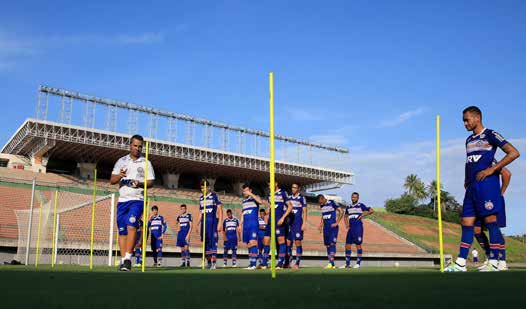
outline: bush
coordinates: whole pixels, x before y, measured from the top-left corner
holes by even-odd
[[[413,197],[407,194],[403,194],[400,198],[390,199],[386,201],[385,206],[386,210],[389,212],[400,214],[413,214],[417,204],[417,200]]]

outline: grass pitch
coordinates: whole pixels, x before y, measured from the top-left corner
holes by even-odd
[[[54,269],[44,266],[36,270],[32,267],[18,266],[0,266],[0,276],[2,308],[138,308],[250,308],[378,308],[382,307],[397,308],[436,308],[498,305],[503,306],[522,306],[524,302],[523,290],[526,279],[526,269],[518,269],[497,273],[483,273],[477,272],[441,274],[438,270],[401,268],[364,268],[357,270],[305,268],[298,270],[286,270],[278,272],[278,279],[270,279],[270,271],[249,271],[241,269],[219,269],[214,271],[195,269],[149,269],[144,273],[135,270],[130,273],[117,272],[114,268],[100,267],[92,271],[85,267],[60,266]]]

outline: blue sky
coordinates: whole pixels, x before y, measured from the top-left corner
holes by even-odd
[[[0,13],[0,86],[4,111],[0,116],[3,124],[0,141],[3,145],[24,119],[34,114],[38,84],[45,84],[133,102],[248,127],[266,129],[268,124],[266,117],[268,97],[268,72],[272,70],[276,74],[277,133],[350,147],[352,156],[342,166],[357,173],[356,185],[342,190],[344,196],[357,189],[366,203],[380,206],[389,197],[399,195],[404,177],[413,171],[427,181],[434,177],[434,116],[441,113],[443,132],[443,181],[446,188],[461,200],[464,156],[463,141],[467,135],[462,125],[460,111],[468,105],[475,104],[482,108],[486,125],[501,132],[526,155],[526,130],[522,122],[525,114],[526,84],[526,18],[526,1],[327,1],[323,3],[316,1],[160,1],[112,4],[100,1],[71,4],[67,1],[12,1],[3,4]],[[508,196],[509,233],[526,233],[526,225],[520,219],[526,215],[522,197],[526,192],[526,165],[521,158],[510,166],[513,176]]]

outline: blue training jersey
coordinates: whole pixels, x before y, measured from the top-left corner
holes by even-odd
[[[260,232],[264,232],[266,230],[267,226],[267,221],[262,217],[258,217],[258,228],[259,226],[258,231]]]
[[[508,143],[499,133],[489,129],[485,129],[477,135],[471,135],[466,140],[466,152],[467,156],[465,170],[465,180],[466,184],[470,184],[476,181],[476,174],[479,172],[492,166],[494,161],[494,158],[497,148],[501,148]],[[494,175],[498,175],[497,170]]]
[[[216,225],[218,220],[217,215],[217,207],[222,204],[217,195],[215,192],[211,192],[207,195],[206,200],[206,225],[209,226]],[[199,200],[201,216],[201,219],[203,219],[204,199],[203,195],[202,195]]]
[[[245,198],[242,202],[243,208],[243,224],[246,226],[258,226],[258,219],[259,205],[255,200],[254,198],[250,197],[246,199]]]
[[[177,222],[179,223],[180,230],[179,228],[179,233],[182,233],[186,235],[189,231],[190,227],[190,222],[192,222],[192,215],[188,213],[184,213],[186,214],[179,215],[177,218]]]
[[[227,238],[230,239],[237,239],[237,228],[238,228],[240,224],[238,219],[233,217],[232,220],[228,218],[223,221],[223,229],[226,233]]]
[[[328,200],[325,204],[321,205],[320,206],[322,213],[323,225],[324,229],[328,229],[332,226],[331,225],[337,222],[337,215],[336,210],[340,207],[332,200]]]
[[[360,220],[359,218],[363,213],[365,211],[369,211],[371,207],[368,207],[364,204],[360,202],[356,203],[358,204],[352,204],[346,207],[346,211],[345,212],[348,217],[350,227],[354,226],[355,225],[362,225],[362,221],[360,217]]]
[[[303,212],[303,208],[307,207],[307,205],[305,197],[300,193],[295,197],[293,195],[289,197],[290,202],[291,201],[293,208],[292,207],[293,220],[292,224],[295,225],[299,225],[303,224],[303,220],[302,216]]]
[[[287,202],[289,199],[288,195],[284,190],[278,189],[280,190],[275,191],[275,211],[276,221],[280,219],[285,213],[287,209]],[[270,211],[269,218],[271,218],[272,214]],[[269,203],[270,201],[270,194],[268,197]]]
[[[152,237],[158,238],[166,232],[167,226],[166,221],[165,221],[163,216],[159,215],[158,215],[151,218],[148,223],[148,227],[150,230]]]

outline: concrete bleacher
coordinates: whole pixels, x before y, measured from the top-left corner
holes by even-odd
[[[83,201],[90,201],[92,197],[89,190],[93,186],[93,182],[87,181],[76,181],[72,178],[54,174],[41,174],[18,170],[8,170],[0,167],[0,181],[7,183],[20,183],[25,185],[24,189],[16,185],[0,184],[0,194],[3,198],[0,204],[0,240],[11,240],[10,244],[16,244],[18,234],[15,210],[29,208],[31,193],[30,183],[35,176],[38,184],[49,184],[54,182],[62,187],[59,193],[59,210],[66,204],[73,206]],[[168,223],[168,232],[165,237],[165,252],[180,252],[175,246],[177,229],[176,217],[180,214],[180,205],[184,202],[194,219],[194,228],[190,238],[190,245],[193,252],[200,252],[201,246],[198,224],[199,215],[198,202],[200,194],[199,190],[182,189],[170,190],[158,187],[149,190],[152,198],[151,205],[157,205]],[[426,252],[419,247],[400,237],[373,221],[364,220],[365,237],[363,245],[366,257],[373,257],[405,255],[421,255]],[[89,240],[91,212],[91,207],[85,207],[62,213],[60,227],[61,239],[77,244]],[[319,205],[309,204],[309,216],[303,244],[305,256],[326,256],[322,236],[318,229],[320,218]],[[109,201],[101,203],[96,209],[95,242],[102,244],[107,244],[109,232]],[[230,194],[218,194],[225,205],[224,209],[226,218],[226,208],[232,208],[236,217],[241,219],[241,198]],[[97,186],[98,190],[102,189],[111,192],[117,192],[117,186],[111,186],[108,180],[97,180]],[[54,199],[54,191],[48,188],[39,192],[41,199],[48,201]],[[339,247],[345,242],[346,230],[342,221],[338,237]],[[68,188],[77,188],[86,189],[84,194],[80,193],[65,193]],[[219,236],[219,252],[222,253],[223,236],[221,232]],[[246,252],[245,245],[240,244],[239,254]],[[338,248],[338,256],[343,256],[343,250]],[[117,228],[115,223],[114,233]]]

